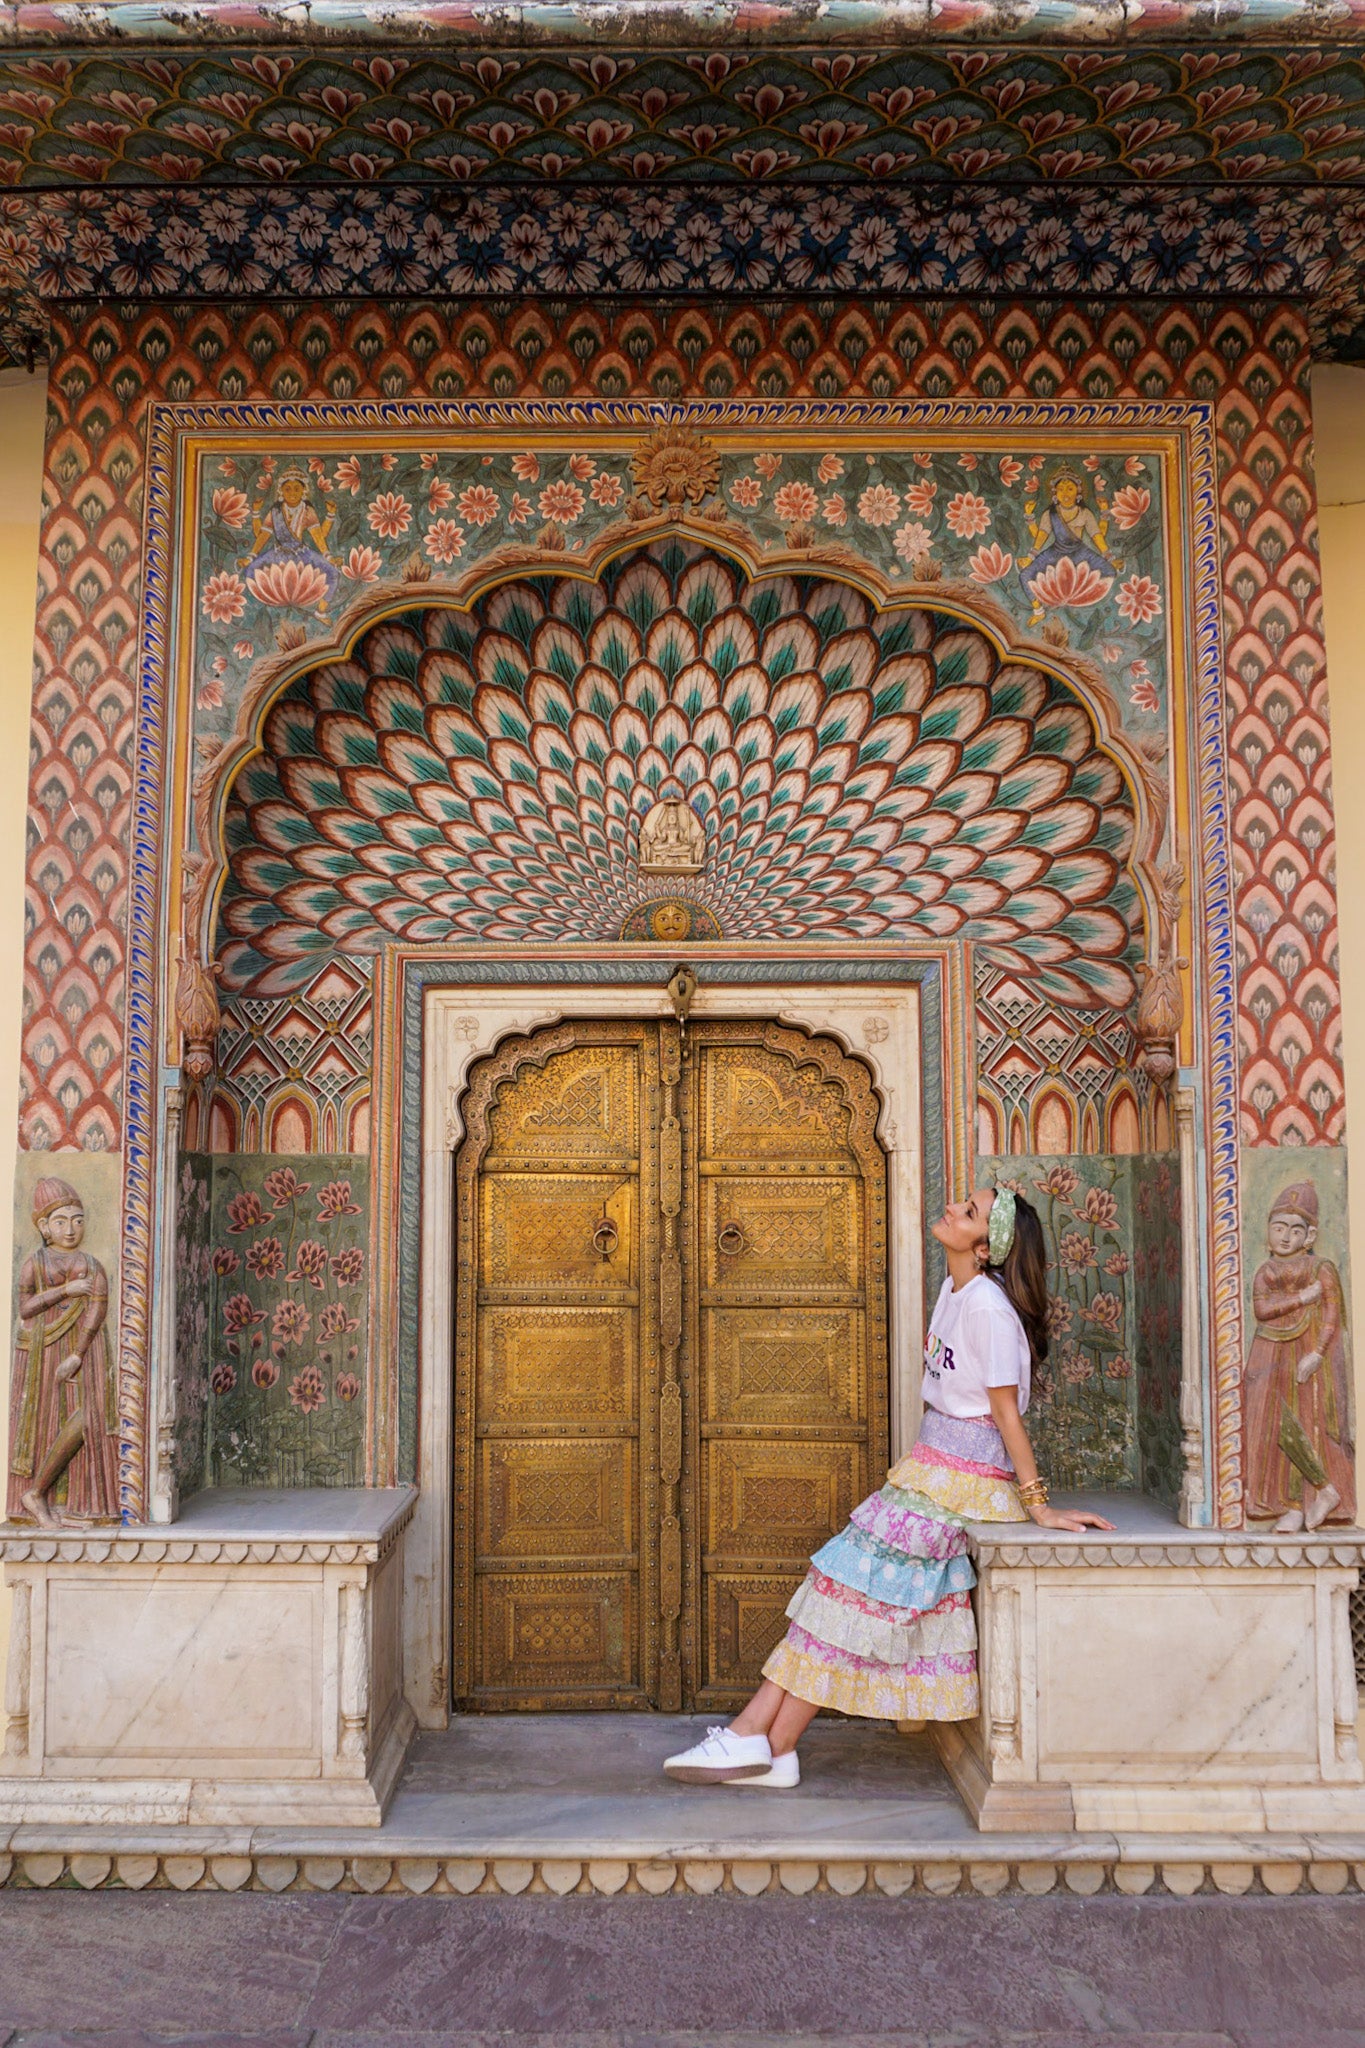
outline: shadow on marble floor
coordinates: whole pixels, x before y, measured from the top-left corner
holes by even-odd
[[[695,1805],[699,1795],[728,1789],[680,1786],[662,1773],[663,1759],[701,1739],[716,1715],[672,1716],[644,1713],[458,1715],[447,1730],[419,1736],[410,1753],[401,1792],[431,1794],[547,1791],[615,1797],[659,1797]],[[790,1806],[817,1799],[944,1798],[956,1806],[955,1796],[927,1735],[904,1736],[888,1724],[822,1718],[811,1727],[801,1744],[802,1783],[795,1792],[763,1795],[765,1802]]]

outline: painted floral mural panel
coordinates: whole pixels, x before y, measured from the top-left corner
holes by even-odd
[[[1138,1448],[1143,1491],[1173,1507],[1179,1500],[1184,1473],[1180,1405],[1182,1369],[1182,1213],[1178,1154],[1138,1155],[1131,1162],[1133,1194],[1133,1271],[1137,1316]]]
[[[226,1486],[350,1485],[363,1482],[369,1244],[368,1159],[355,1154],[316,1154],[287,1163],[278,1155],[222,1155],[214,1160],[211,1244],[212,1293],[208,1419],[208,1464],[211,1483]]]
[[[1132,1159],[1120,1157],[1013,1157],[979,1161],[979,1173],[986,1182],[1012,1187],[1037,1207],[1048,1250],[1050,1357],[1034,1378],[1028,1424],[1041,1471],[1056,1491],[1135,1487],[1140,1484],[1136,1350],[1138,1322],[1135,1294]]]
[[[331,624],[361,593],[405,578],[438,584],[460,579],[475,560],[513,547],[576,556],[665,503],[722,520],[758,552],[835,548],[892,583],[956,582],[1004,607],[1020,633],[1056,638],[1097,662],[1135,733],[1164,734],[1171,613],[1161,455],[1130,440],[1071,434],[1069,451],[1022,428],[1006,445],[998,436],[963,449],[961,432],[923,426],[913,446],[868,446],[836,425],[818,441],[774,427],[752,443],[732,434],[688,450],[666,432],[643,438],[638,428],[574,447],[509,444],[507,436],[465,429],[458,449],[432,439],[357,448],[357,437],[285,454],[243,437],[231,454],[205,454],[198,468],[200,552],[193,657],[198,731],[225,734],[252,662],[283,647],[329,638]]]
[[[182,1497],[194,1493],[205,1483],[206,1426],[213,1343],[212,1183],[214,1162],[210,1155],[196,1152],[181,1155],[176,1215],[176,1347],[174,1367],[176,1390],[176,1425],[173,1470]]]

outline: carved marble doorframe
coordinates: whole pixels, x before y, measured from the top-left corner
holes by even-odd
[[[421,1000],[420,1224],[421,1296],[418,1343],[416,1479],[420,1496],[406,1546],[405,1657],[407,1694],[423,1726],[443,1726],[448,1714],[452,1497],[454,1156],[463,1136],[461,1100],[471,1066],[506,1038],[572,1018],[671,1017],[662,961],[655,963],[659,980],[644,983],[607,963],[567,981],[551,959],[541,959],[544,982],[463,981],[460,986],[426,987]],[[942,1138],[926,1131],[925,1062],[934,1070],[930,1093],[937,1097],[943,1034],[937,961],[909,962],[902,953],[899,979],[887,980],[888,961],[868,962],[866,978],[852,979],[846,955],[841,978],[832,961],[746,962],[744,979],[707,979],[707,955],[696,960],[703,977],[691,1011],[697,1019],[764,1018],[827,1036],[868,1065],[882,1105],[876,1133],[887,1154],[891,1444],[893,1457],[910,1446],[918,1426],[925,1303],[924,1246],[926,1164]],[[962,1119],[956,1097],[969,1095],[970,1075],[954,1076],[954,1103],[945,1121],[957,1137]],[[960,1143],[950,1141],[951,1171],[958,1175]],[[920,982],[926,972],[934,984],[931,1001]]]

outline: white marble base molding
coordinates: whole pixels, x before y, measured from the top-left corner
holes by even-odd
[[[1117,1531],[1073,1537],[1014,1525],[974,1525],[983,1709],[979,1720],[935,1729],[939,1755],[982,1832],[1033,1829],[1186,1833],[1365,1832],[1365,1778],[1357,1743],[1357,1695],[1348,1608],[1365,1550],[1361,1529],[1293,1536],[1183,1529],[1149,1500],[1112,1494],[1083,1502],[1115,1521]]]
[[[50,1532],[0,1525],[0,1554],[13,1595],[0,1824],[378,1826],[399,1774],[416,1719],[402,1694],[402,1538],[417,1498],[413,1488],[197,1495],[174,1525]]]

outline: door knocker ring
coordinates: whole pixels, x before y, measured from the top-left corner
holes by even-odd
[[[614,1223],[607,1217],[598,1223],[593,1233],[592,1240],[593,1247],[601,1259],[606,1260],[612,1256],[619,1242],[619,1233]]]
[[[724,1224],[719,1231],[717,1241],[718,1250],[725,1256],[732,1257],[737,1256],[747,1249],[747,1240],[741,1227],[732,1221]]]

